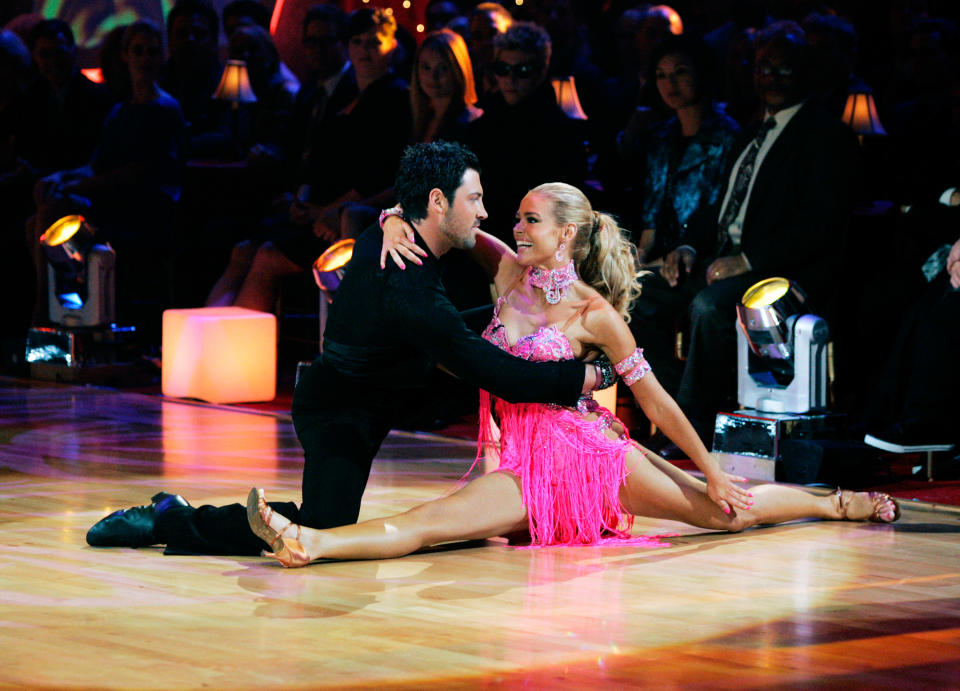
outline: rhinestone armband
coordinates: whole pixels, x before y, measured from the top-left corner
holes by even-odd
[[[627,386],[631,385],[640,379],[651,370],[650,366],[643,356],[643,349],[637,348],[632,354],[614,365],[616,371]]]
[[[405,219],[401,205],[397,205],[387,209],[383,209],[380,213],[378,223],[381,229],[386,219],[391,216],[397,216],[404,220]]]

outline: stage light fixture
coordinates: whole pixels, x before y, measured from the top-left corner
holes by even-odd
[[[827,408],[827,350],[829,331],[826,320],[810,313],[806,306],[806,295],[796,284],[784,278],[775,277],[761,281],[747,289],[738,307],[738,396],[741,407],[767,412],[786,413],[804,413]]]
[[[335,243],[322,253],[314,263],[312,268],[314,279],[322,294],[319,303],[319,322],[320,352],[323,348],[323,339],[329,306],[344,274],[345,268],[352,257],[355,243],[355,239],[347,238]]]
[[[109,324],[115,320],[115,280],[114,273],[116,258],[114,250],[107,244],[98,244],[95,239],[96,229],[81,215],[69,215],[54,222],[40,238],[48,261],[48,299],[49,319],[55,324],[74,327],[91,327]]]

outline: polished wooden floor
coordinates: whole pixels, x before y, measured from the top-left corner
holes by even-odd
[[[441,689],[493,686],[540,688],[648,687],[761,688],[803,687],[956,688],[960,685],[960,513],[912,505],[897,526],[840,523],[797,523],[735,535],[709,534],[668,522],[639,520],[635,531],[661,539],[651,548],[518,549],[499,541],[468,544],[388,561],[320,564],[290,571],[262,558],[162,556],[161,549],[95,549],[85,546],[84,531],[109,510],[145,502],[158,489],[177,491],[196,504],[239,501],[253,483],[269,488],[272,499],[297,499],[301,454],[288,419],[106,390],[5,380],[0,389],[0,686],[50,688],[396,688]],[[395,512],[447,490],[471,463],[473,445],[426,435],[393,433],[378,458],[365,499],[364,518]]]

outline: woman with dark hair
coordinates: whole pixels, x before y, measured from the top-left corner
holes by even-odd
[[[647,151],[643,203],[638,225],[642,229],[636,239],[640,261],[653,270],[644,280],[644,293],[631,310],[631,328],[638,341],[644,344],[668,391],[676,392],[681,374],[674,352],[677,321],[696,291],[696,282],[683,280],[692,269],[693,253],[684,253],[682,249],[716,233],[716,206],[725,188],[724,172],[729,164],[739,126],[714,104],[711,56],[703,41],[689,37],[669,35],[653,54],[651,81],[655,81],[660,97],[673,116],[651,133]]]
[[[270,509],[261,490],[251,489],[247,505],[250,528],[272,548],[267,554],[287,566],[303,566],[316,559],[379,559],[401,556],[438,542],[493,537],[527,529],[534,545],[645,544],[651,539],[630,536],[633,515],[679,520],[707,529],[738,531],[751,526],[805,518],[893,521],[900,515],[897,503],[885,494],[844,492],[817,496],[793,487],[766,484],[749,491],[734,484],[744,480],[722,472],[674,401],[659,384],[626,326],[627,306],[639,288],[633,247],[611,216],[595,211],[579,189],[563,183],[548,183],[532,189],[522,200],[513,232],[517,252],[490,235],[477,231],[472,255],[485,267],[499,294],[493,318],[482,336],[505,351],[531,361],[592,360],[603,352],[648,415],[687,452],[706,478],[705,483],[632,442],[622,423],[587,394],[572,408],[540,403],[512,403],[484,393],[481,399],[480,452],[490,452],[500,466],[452,494],[395,516],[324,530],[301,527]],[[398,249],[412,259],[425,254],[402,227],[389,230],[383,252]]]
[[[411,87],[411,101],[413,120],[413,142],[440,140],[457,141],[462,138],[463,128],[481,115],[482,111],[475,106],[477,99],[472,66],[465,41],[460,35],[448,29],[443,29],[426,35],[415,56]]]

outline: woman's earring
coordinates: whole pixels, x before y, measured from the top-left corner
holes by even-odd
[[[561,241],[555,254],[555,258],[558,263],[563,261],[565,258],[563,252],[565,248],[565,242]]]

